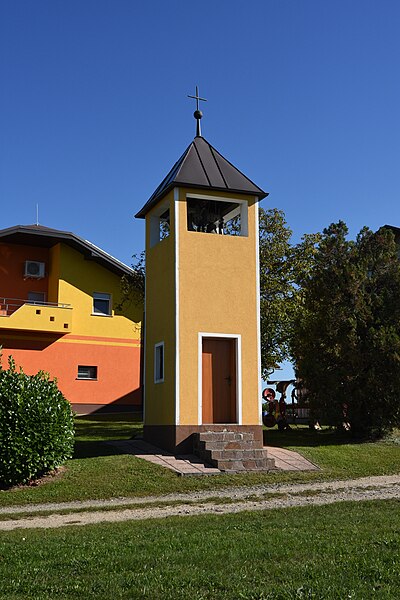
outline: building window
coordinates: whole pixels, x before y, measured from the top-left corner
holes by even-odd
[[[45,301],[45,293],[43,292],[28,292],[28,303],[33,304],[43,304]]]
[[[102,315],[111,316],[111,294],[103,293],[96,293],[96,291],[93,295],[93,314],[98,315]]]
[[[164,381],[164,341],[155,345],[154,370],[154,379],[155,383],[160,383]]]
[[[79,364],[78,369],[77,379],[92,380],[97,380],[97,366],[88,366],[80,365]]]

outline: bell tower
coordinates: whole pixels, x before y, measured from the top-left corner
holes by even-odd
[[[197,109],[194,114],[197,121],[197,135],[137,215],[146,221],[145,371],[144,428],[145,439],[172,452],[191,452],[194,434],[205,432],[228,432],[254,435],[256,447],[262,448],[260,369],[259,271],[258,256],[258,202],[268,195],[230,163],[201,135],[200,122],[202,115],[198,105],[200,98],[196,87]]]

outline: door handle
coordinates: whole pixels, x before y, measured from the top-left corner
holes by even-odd
[[[230,375],[229,376],[224,378],[227,382],[228,380],[228,384],[231,385],[232,379]]]

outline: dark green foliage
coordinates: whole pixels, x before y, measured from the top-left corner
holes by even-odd
[[[73,414],[69,403],[58,389],[56,383],[50,380],[48,374],[41,372],[31,377],[20,371],[16,371],[14,361],[10,357],[8,370],[3,370],[0,365],[0,487],[8,487],[16,484],[25,483],[42,475],[57,467],[72,456],[74,432]]]
[[[144,304],[145,292],[145,251],[143,251],[139,254],[132,255],[134,260],[132,267],[134,272],[130,275],[124,275],[121,280],[121,300],[117,308],[121,310],[123,308],[132,303],[142,305]]]
[[[379,436],[400,424],[400,265],[392,232],[384,229],[374,233],[366,228],[362,230],[355,241],[347,240],[347,227],[342,221],[325,229],[316,254],[312,271],[302,282],[302,309],[298,315],[293,351],[299,376],[304,380],[314,412],[336,426],[348,421],[354,433],[364,436]]]

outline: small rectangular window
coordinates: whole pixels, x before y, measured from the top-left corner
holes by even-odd
[[[79,364],[78,369],[77,379],[93,380],[97,380],[97,366],[86,366],[80,365]]]
[[[164,381],[164,341],[155,345],[155,356],[154,373],[154,377],[155,383],[160,383]]]
[[[95,292],[93,295],[93,314],[100,315],[111,315],[111,294],[105,293],[99,293]]]
[[[28,292],[28,303],[33,304],[43,304],[45,301],[45,293],[43,292]]]

